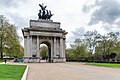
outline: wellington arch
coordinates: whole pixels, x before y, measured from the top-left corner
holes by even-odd
[[[41,62],[40,59],[41,61],[40,52],[40,44],[44,43],[45,44],[48,46],[48,50],[49,56],[48,55],[49,62],[66,62],[65,51],[65,41],[66,37],[64,36],[68,33],[64,31],[66,30],[62,30],[60,27],[60,23],[58,22],[54,22],[51,20],[46,20],[40,19],[38,20],[30,20],[30,27],[22,29],[22,30],[24,37],[24,62]]]
[[[40,47],[41,44],[46,44],[48,47],[48,62],[66,62],[65,49],[66,47],[65,42],[66,36],[64,36],[68,33],[66,31],[61,29],[60,26],[60,22],[52,22],[54,21],[50,19],[53,15],[50,10],[46,9],[47,6],[42,5],[44,4],[39,4],[39,5],[41,9],[39,11],[38,15],[39,19],[37,20],[30,20],[29,25],[30,23],[30,27],[29,27],[22,29],[22,31],[24,38],[24,62],[41,62],[41,58]]]

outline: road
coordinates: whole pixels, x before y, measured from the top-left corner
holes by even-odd
[[[85,65],[82,63],[27,63],[28,66],[29,64],[29,69],[28,73],[27,80],[120,80],[120,69],[116,68],[101,67],[93,66]]]

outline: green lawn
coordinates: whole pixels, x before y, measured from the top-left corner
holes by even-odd
[[[120,68],[120,64],[116,64],[108,63],[84,63],[87,65],[100,66],[107,67]]]
[[[21,80],[23,74],[26,68],[26,66],[22,65],[10,65],[4,64],[0,64],[0,80]]]
[[[0,62],[2,62],[4,61],[0,59]]]

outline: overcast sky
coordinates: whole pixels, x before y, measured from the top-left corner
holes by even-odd
[[[10,23],[15,24],[18,28],[17,27],[18,34],[21,38],[23,36],[22,33],[21,29],[27,27],[29,27],[29,21],[30,19],[34,19],[37,20],[38,18],[38,14],[40,7],[39,8],[39,3],[45,3],[43,4],[48,6],[46,7],[53,12],[52,13],[55,15],[51,18],[54,22],[60,22],[61,24],[61,28],[67,31],[68,33],[66,37],[67,37],[67,45],[72,42],[77,38],[81,38],[87,30],[88,31],[93,31],[95,30],[102,34],[113,31],[114,32],[120,32],[120,0],[0,0],[0,15],[4,15],[9,21]],[[21,40],[22,45],[23,45],[23,41]]]

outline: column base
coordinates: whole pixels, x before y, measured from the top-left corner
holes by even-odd
[[[53,58],[53,62],[61,62],[59,63],[63,62],[66,62],[66,58]]]
[[[40,63],[41,61],[39,57],[24,57],[24,62],[27,63]],[[53,63],[51,62],[55,63],[53,62],[57,63],[55,62],[59,63],[63,63],[66,62],[66,58],[53,58],[53,60],[52,58],[50,62]],[[49,62],[48,60],[47,62]]]
[[[40,62],[40,58],[38,57],[24,57],[24,62],[27,63],[39,63]]]

